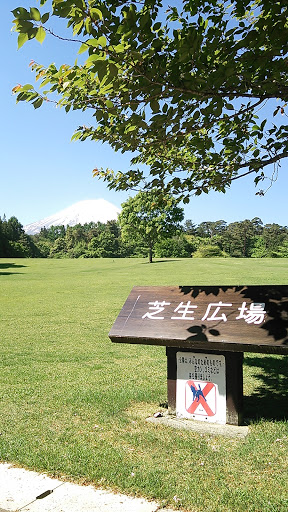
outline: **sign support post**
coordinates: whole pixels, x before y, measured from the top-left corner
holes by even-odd
[[[226,352],[225,354],[226,366],[226,423],[234,425],[241,425],[243,422],[243,359],[244,357],[243,352]]]

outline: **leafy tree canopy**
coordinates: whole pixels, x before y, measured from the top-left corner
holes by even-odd
[[[139,240],[146,245],[149,251],[149,262],[152,262],[152,250],[156,242],[171,237],[181,230],[181,223],[184,218],[184,213],[183,209],[177,206],[175,198],[168,196],[162,196],[159,200],[159,194],[154,190],[149,191],[140,192],[122,204],[122,210],[119,216],[119,222],[122,229],[122,233],[123,239],[130,240],[130,239]]]
[[[106,169],[95,169],[94,174],[103,178],[111,189],[125,190],[142,186],[173,193],[187,202],[192,193],[201,194],[212,189],[225,192],[233,180],[251,173],[257,183],[264,179],[264,170],[268,164],[277,164],[288,155],[288,125],[283,122],[288,95],[287,78],[287,42],[288,38],[287,3],[279,0],[188,0],[165,2],[158,0],[127,1],[119,0],[40,0],[39,7],[13,9],[14,26],[18,34],[18,48],[33,37],[42,44],[47,33],[52,36],[71,41],[79,55],[75,64],[64,63],[58,69],[53,63],[46,68],[35,62],[31,64],[39,84],[38,91],[30,84],[13,88],[18,100],[31,102],[37,109],[45,101],[53,101],[66,110],[90,110],[95,120],[94,126],[80,126],[71,138],[83,140],[89,139],[108,142],[115,150],[132,152],[131,169],[125,172]],[[67,21],[67,31],[61,34],[54,32],[53,21],[56,17]]]

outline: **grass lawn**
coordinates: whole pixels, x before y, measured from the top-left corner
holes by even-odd
[[[170,429],[145,422],[146,417],[153,414],[166,399],[166,364],[165,347],[112,344],[107,334],[133,285],[199,285],[288,284],[288,259],[198,259],[160,260],[151,265],[140,259],[51,260],[23,259],[1,260],[0,265],[0,340],[1,345],[0,378],[0,460],[76,481],[114,489],[159,500],[162,504],[193,512],[243,511],[280,512],[288,511],[288,463],[287,458],[288,424],[288,373],[286,356],[244,354],[244,373],[245,415],[250,423],[250,432],[246,440],[235,440]]]

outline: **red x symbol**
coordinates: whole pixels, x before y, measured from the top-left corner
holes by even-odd
[[[216,412],[217,411],[213,412],[202,395],[202,392],[205,398],[208,394],[215,386],[213,383],[207,383],[203,389],[201,394],[199,396],[195,396],[191,405],[186,409],[190,414],[194,414],[196,409],[201,404],[204,409],[206,412],[207,416],[214,416]],[[194,382],[195,381],[189,380],[186,384],[188,385],[192,392],[191,386],[194,387],[196,391],[199,389]]]

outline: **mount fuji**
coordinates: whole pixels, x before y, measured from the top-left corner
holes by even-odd
[[[69,207],[39,221],[24,226],[24,229],[27,234],[33,235],[40,232],[41,228],[61,225],[68,226],[74,226],[77,224],[82,224],[93,222],[97,223],[98,221],[104,223],[110,220],[116,220],[121,210],[113,204],[103,199],[95,199],[93,200],[84,200],[74,204]]]

